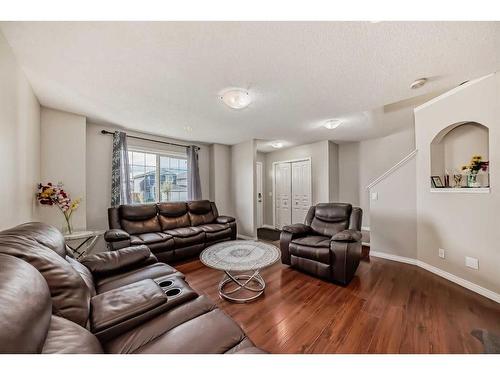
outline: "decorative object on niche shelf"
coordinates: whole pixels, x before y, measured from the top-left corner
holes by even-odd
[[[444,188],[443,182],[442,181],[440,177],[441,176],[431,176],[432,187],[437,188]]]
[[[458,172],[454,172],[453,176],[454,180],[454,188],[461,188],[462,186],[462,180],[463,176],[462,174]]]
[[[56,186],[49,181],[46,185],[41,183],[38,186],[38,192],[36,195],[38,202],[43,205],[56,206],[62,213],[65,219],[65,222],[62,229],[63,234],[72,234],[73,230],[71,221],[71,217],[73,213],[79,206],[81,202],[81,197],[72,201],[68,194],[63,189],[63,185],[60,181]]]
[[[478,175],[479,171],[486,172],[488,169],[489,161],[483,161],[481,155],[473,155],[469,164],[462,166],[462,171],[465,171],[467,176],[467,187],[472,188],[477,188],[481,187],[481,184],[478,180]]]
[[[450,187],[450,176],[447,169],[446,171],[445,169],[444,180],[444,186],[446,187]]]

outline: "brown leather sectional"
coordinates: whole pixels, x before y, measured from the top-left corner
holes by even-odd
[[[302,271],[327,280],[346,285],[351,281],[355,274],[361,258],[362,248],[361,239],[362,209],[346,203],[322,203],[311,207],[306,215],[305,224],[295,224],[283,227],[280,237],[280,247],[282,255],[282,262]]]
[[[197,255],[206,247],[218,242],[236,239],[237,231],[235,218],[227,216],[220,216],[215,203],[206,200],[184,202],[166,202],[154,204],[136,205],[123,205],[108,209],[109,230],[104,235],[110,249],[118,249],[134,245],[147,245],[161,262],[170,262],[190,258]]]
[[[198,294],[186,282],[182,274],[166,264],[159,263],[146,245],[140,245],[87,256],[79,262],[71,257],[67,251],[63,236],[57,229],[42,223],[27,223],[0,233],[0,353],[262,353],[245,335],[239,326],[206,297]]]

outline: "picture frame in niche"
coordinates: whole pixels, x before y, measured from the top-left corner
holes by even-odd
[[[434,188],[444,188],[444,185],[440,177],[441,176],[431,176],[431,181],[433,189]]]

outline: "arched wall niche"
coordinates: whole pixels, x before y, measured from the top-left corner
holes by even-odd
[[[487,126],[473,121],[466,121],[453,124],[446,127],[436,134],[432,141],[430,146],[431,160],[431,176],[440,176],[444,184],[444,176],[447,172],[450,176],[450,185],[453,186],[453,174],[459,173],[463,174],[461,167],[469,163],[473,155],[481,155],[485,161],[489,159],[489,130]],[[480,171],[478,179],[482,187],[489,187],[489,173]],[[463,176],[461,185],[466,188],[466,177]]]

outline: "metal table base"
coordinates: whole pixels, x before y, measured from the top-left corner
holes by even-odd
[[[239,303],[244,303],[253,301],[263,294],[266,285],[264,280],[259,273],[259,270],[255,270],[253,274],[242,274],[232,275],[230,272],[226,271],[219,285],[219,293],[220,297],[232,302]],[[249,297],[239,298],[231,296],[243,289],[249,291],[253,294]],[[225,286],[229,284],[236,284],[235,287],[229,290],[225,290]],[[248,285],[252,282],[259,286],[256,287]]]

